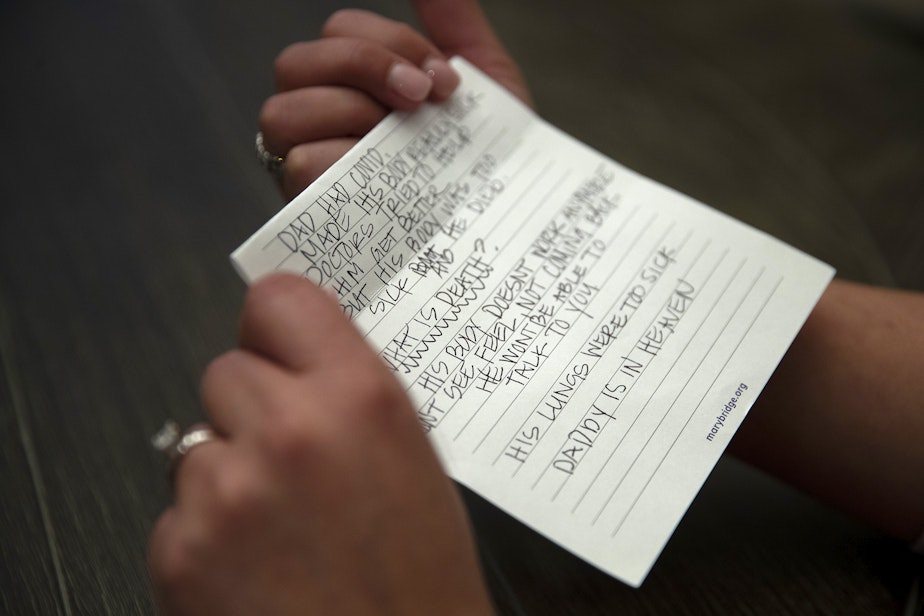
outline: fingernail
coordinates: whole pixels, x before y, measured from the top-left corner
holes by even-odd
[[[391,69],[387,78],[387,83],[390,88],[406,98],[417,102],[422,101],[427,98],[433,86],[433,81],[427,74],[409,64],[403,63],[397,63]]]
[[[441,99],[450,96],[455,90],[460,82],[460,78],[457,72],[453,69],[449,63],[442,59],[438,58],[431,58],[424,62],[422,69],[429,76],[433,83],[433,92],[436,97]]]

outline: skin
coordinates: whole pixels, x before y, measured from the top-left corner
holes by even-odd
[[[918,293],[877,288],[836,279],[828,288],[729,446],[733,454],[775,475],[819,499],[844,510],[905,541],[915,541],[924,529],[924,393],[924,296]]]
[[[175,503],[159,517],[149,542],[149,566],[160,608],[167,614],[479,614],[492,612],[463,505],[418,423],[403,390],[325,292],[303,279],[275,274],[252,285],[246,297],[240,325],[240,347],[214,360],[202,381],[202,400],[220,439],[193,448],[177,470]],[[905,540],[914,540],[924,528],[924,445],[924,378],[924,296],[837,280],[829,287],[731,444],[733,453]],[[266,101],[259,119],[268,150],[287,157],[281,188],[288,197],[299,193],[392,109],[414,109],[422,100],[439,101],[450,95],[459,81],[444,59],[462,54],[529,104],[526,84],[474,0],[420,0],[414,3],[428,37],[383,17],[362,11],[342,10],[330,17],[319,40],[289,46],[274,65],[279,92]],[[430,81],[411,98],[394,85],[395,66],[418,72]]]
[[[161,611],[168,614],[479,614],[491,612],[466,515],[455,487],[447,480],[402,388],[342,314],[336,302],[320,288],[292,275],[273,275],[255,283],[247,294],[241,320],[240,347],[214,360],[203,377],[202,396],[214,428],[223,437],[192,448],[177,470],[175,503],[158,520],[149,543],[149,564]]]
[[[259,123],[268,151],[286,157],[286,172],[281,181],[282,192],[289,198],[296,196],[393,109],[412,110],[421,103],[404,97],[389,87],[388,73],[398,63],[422,69],[432,60],[443,61],[455,55],[466,57],[526,103],[531,104],[529,92],[519,69],[502,47],[475,0],[418,0],[414,6],[430,38],[424,37],[407,26],[366,11],[346,9],[334,13],[323,26],[321,39],[290,45],[278,57],[274,66],[278,92],[266,101],[260,113]],[[458,76],[446,65],[433,76],[433,87],[427,99],[433,102],[445,100],[458,84]]]

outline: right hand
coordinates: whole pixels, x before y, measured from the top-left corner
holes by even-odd
[[[202,382],[202,397],[217,438],[192,449],[177,468],[174,503],[160,516],[149,541],[149,566],[160,611],[165,614],[241,615],[330,614],[412,614],[483,615],[493,611],[480,571],[475,546],[460,496],[443,470],[404,390],[327,293],[301,277],[276,273],[251,285],[241,317],[240,347],[212,362]]]
[[[476,0],[414,0],[415,9],[430,39],[403,24],[366,11],[347,9],[334,13],[324,25],[321,39],[289,45],[275,60],[277,92],[264,103],[259,121],[266,149],[286,159],[285,173],[281,179],[281,189],[287,198],[292,199],[318,177],[393,109],[412,110],[426,100],[438,102],[449,97],[458,85],[458,76],[445,60],[459,54],[489,75],[526,103],[531,104],[528,89],[517,66],[499,42]]]

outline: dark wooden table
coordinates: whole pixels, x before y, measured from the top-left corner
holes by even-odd
[[[0,5],[0,58],[4,107],[0,122],[0,483],[0,614],[124,614],[153,612],[143,556],[147,531],[169,497],[159,461],[147,441],[168,415],[186,424],[200,418],[198,378],[210,358],[232,346],[243,287],[228,263],[228,253],[282,205],[274,187],[253,159],[252,142],[260,102],[271,90],[270,62],[285,43],[313,37],[336,3],[328,1],[89,0],[82,2],[8,0]],[[922,21],[858,4],[817,0],[777,0],[631,3],[490,0],[489,13],[530,78],[541,111],[554,123],[626,164],[785,239],[837,266],[844,277],[924,290],[924,27]],[[633,590],[575,559],[475,497],[469,498],[498,605],[508,614],[896,614],[922,565],[900,546],[730,459],[720,464],[641,590]],[[411,14],[401,2],[365,3],[404,19]]]

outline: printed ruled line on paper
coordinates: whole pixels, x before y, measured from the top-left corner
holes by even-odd
[[[618,264],[622,264],[627,256],[632,253],[633,249],[649,230],[657,218],[657,215],[653,215],[640,231],[634,237],[631,243],[627,248],[623,255],[619,260]],[[474,449],[473,453],[477,452],[484,443],[487,437],[491,435],[514,404],[515,400],[509,404],[496,419]],[[649,252],[649,256],[657,250],[659,245],[669,234],[673,229],[672,222],[659,238],[657,242],[654,242]],[[617,297],[613,304],[622,299],[628,289],[638,274],[637,271],[634,276],[630,278],[622,292]],[[496,464],[504,454],[504,449],[499,450],[493,460],[492,466]],[[639,272],[643,268],[645,263],[647,263],[647,258],[639,268]],[[522,429],[522,426],[517,430]]]
[[[684,356],[687,350],[712,312],[716,304],[713,303],[705,317],[699,321],[693,333],[687,340],[682,349],[678,352],[671,365],[647,400],[642,406],[636,418],[645,412],[652,399],[664,384],[671,372]],[[707,289],[716,272],[723,263],[729,252],[727,249],[721,253],[710,271],[703,280],[698,281],[698,293],[691,303],[695,302]],[[611,416],[619,409],[628,395],[628,390],[617,405],[611,409],[607,409],[606,420],[601,424],[593,442],[594,446],[611,420]],[[687,280],[712,241],[707,241],[692,262],[680,280]],[[577,464],[571,472],[565,475],[551,499],[554,502],[568,482],[573,477]],[[533,484],[533,490],[553,466],[556,458],[559,454],[555,452],[550,459],[542,473]],[[573,514],[594,482],[590,483],[572,509]],[[740,266],[726,284],[726,290],[744,263],[742,260]],[[596,407],[601,401],[602,394],[598,394],[591,407]],[[559,452],[567,446],[566,441],[558,448]],[[623,436],[635,425],[634,419]],[[656,323],[658,316],[649,324],[649,328]],[[623,440],[622,438],[613,450],[618,449]],[[594,481],[599,477],[599,471],[595,476]],[[664,305],[671,301],[670,296]]]
[[[642,412],[648,406],[660,387],[671,374],[673,370],[682,359],[686,357],[686,353],[704,325],[708,322],[714,313],[716,307],[720,306],[725,295],[744,267],[748,259],[742,259],[738,266],[726,282],[724,287],[715,300],[709,307],[707,314],[701,319],[693,333],[675,359],[670,370],[666,372],[657,389],[651,394],[643,407]],[[597,471],[592,479],[581,493],[571,509],[571,513],[574,514],[597,483],[608,464],[619,448],[628,433],[628,429],[613,449],[611,455],[607,460]],[[727,257],[727,250],[722,256],[718,265]],[[696,371],[694,370],[684,387],[689,383]],[[683,389],[678,396],[683,393]]]
[[[729,325],[735,318],[743,307],[766,270],[762,267],[752,281],[748,289],[738,303],[734,311],[729,316],[721,330],[725,331]],[[597,523],[608,505],[612,502],[617,492],[628,475],[629,469],[627,469],[612,490],[603,505],[593,519],[592,525]],[[704,364],[719,341],[721,337],[716,337],[710,344],[707,352],[705,353],[696,370],[692,373],[688,383],[693,379],[700,367]]]
[[[775,293],[783,279],[781,277],[765,300],[760,310],[751,322],[738,342],[733,350],[728,356],[709,388],[710,391],[720,375],[723,374],[728,365],[753,327],[764,311],[768,303]],[[619,531],[627,518],[649,486],[655,474],[651,474],[646,482],[643,488],[635,498],[632,503],[629,509],[622,517],[612,532],[611,537],[616,535]],[[705,399],[705,394],[689,417],[683,428],[674,440],[671,446],[660,460],[655,472],[659,470],[691,420],[702,405]]]

